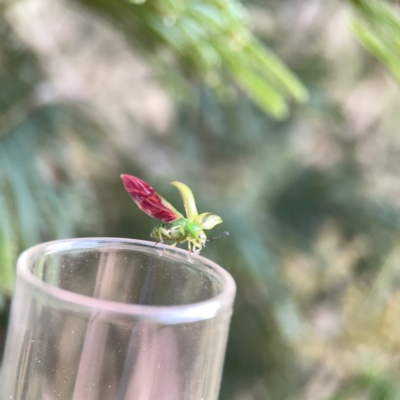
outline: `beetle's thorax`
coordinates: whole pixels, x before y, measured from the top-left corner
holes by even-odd
[[[186,229],[191,237],[194,238],[195,238],[200,231],[202,231],[202,230],[199,226],[199,225],[189,220],[187,220],[186,225]]]

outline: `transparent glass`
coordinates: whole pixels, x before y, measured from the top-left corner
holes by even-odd
[[[83,238],[44,243],[29,249],[20,256],[17,266],[17,279],[14,293],[0,388],[1,400],[112,400],[215,400],[218,395],[228,331],[235,291],[235,283],[229,274],[219,266],[204,258],[173,247],[135,240],[100,238]]]

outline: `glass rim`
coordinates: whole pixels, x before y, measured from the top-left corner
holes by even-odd
[[[199,321],[212,318],[219,314],[232,308],[236,290],[236,285],[231,275],[219,265],[202,256],[192,253],[189,260],[187,251],[182,249],[163,244],[157,247],[154,242],[123,238],[95,237],[87,237],[56,240],[42,243],[29,248],[20,255],[17,261],[17,284],[20,278],[38,294],[45,297],[55,299],[65,307],[69,309],[86,314],[96,311],[109,315],[120,316],[133,319],[148,320],[165,324],[174,324]],[[71,249],[99,249],[108,247],[118,249],[129,249],[151,253],[158,255],[163,252],[162,256],[172,258],[201,269],[206,273],[205,267],[211,270],[214,277],[219,282],[221,289],[220,293],[206,300],[182,305],[160,306],[115,302],[111,300],[105,300],[61,289],[41,280],[33,274],[30,266],[34,257],[38,255],[53,254]]]

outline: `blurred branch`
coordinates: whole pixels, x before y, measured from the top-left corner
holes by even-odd
[[[400,82],[400,17],[398,9],[395,5],[385,1],[379,0],[349,0],[355,12],[355,18],[353,22],[352,27],[354,34],[367,50],[388,68],[396,79]]]
[[[162,57],[162,50],[169,53],[167,64],[171,61],[171,56],[186,74],[193,74],[200,77],[218,93],[226,96],[229,91],[228,77],[238,84],[260,108],[276,118],[284,118],[288,112],[288,100],[293,99],[299,102],[304,102],[308,96],[306,89],[278,58],[269,51],[250,31],[246,9],[236,0],[209,0],[200,2],[187,0],[175,1],[165,0],[128,2],[121,0],[113,2],[102,0],[78,0],[78,1],[110,18],[135,46],[140,46],[145,53]]]

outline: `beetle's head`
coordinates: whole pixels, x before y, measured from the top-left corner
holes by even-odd
[[[197,226],[193,229],[192,228],[191,233],[190,235],[193,242],[194,242],[201,247],[200,248],[204,247],[205,244],[207,240],[207,237],[205,233],[202,229]]]

